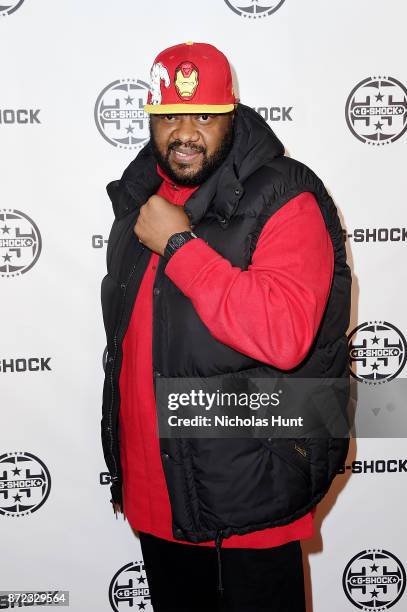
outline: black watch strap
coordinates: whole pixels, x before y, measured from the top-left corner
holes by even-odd
[[[191,231],[186,231],[184,232],[176,233],[171,236],[168,241],[164,251],[164,256],[168,261],[174,253],[186,243],[193,239],[198,237]]]

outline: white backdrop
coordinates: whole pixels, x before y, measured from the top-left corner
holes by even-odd
[[[241,101],[260,110],[285,145],[289,154],[310,166],[321,177],[337,202],[346,232],[348,253],[354,276],[351,331],[368,321],[388,321],[402,340],[407,330],[405,268],[406,119],[405,24],[407,9],[404,1],[357,0],[292,0],[278,1],[158,0],[151,2],[92,0],[4,0],[0,4],[0,278],[1,288],[0,567],[0,590],[69,590],[71,608],[74,612],[138,609],[152,610],[146,592],[134,592],[112,606],[108,589],[114,576],[129,563],[142,561],[139,546],[126,521],[113,519],[99,435],[104,339],[99,296],[100,281],[105,272],[106,239],[114,216],[104,186],[122,173],[139,149],[113,145],[112,138],[127,138],[129,125],[140,140],[147,134],[147,121],[138,112],[117,122],[100,125],[100,104],[110,105],[118,98],[121,111],[126,105],[122,94],[99,96],[112,83],[123,78],[147,83],[151,63],[160,49],[189,40],[209,42],[223,50],[233,64]],[[316,514],[317,537],[304,545],[309,612],[341,612],[364,609],[405,611],[407,596],[396,597],[404,590],[407,541],[404,525],[405,491],[405,440],[359,440],[352,446],[345,470]],[[352,571],[365,575],[395,574],[395,583],[370,598],[359,589],[343,589],[343,572],[352,558],[368,549],[384,549],[387,553],[353,563]],[[350,109],[373,108],[366,120],[346,121],[346,103]],[[398,365],[380,363],[382,376],[404,376],[402,357]],[[137,566],[119,575],[119,586],[140,574]],[[352,474],[352,461],[361,461],[366,473]],[[368,139],[383,133],[383,145]],[[354,88],[371,76],[370,86]],[[0,610],[10,607],[2,596]],[[380,342],[385,342],[386,331],[379,332]],[[135,97],[145,96],[142,85]],[[395,458],[396,463],[377,462]]]

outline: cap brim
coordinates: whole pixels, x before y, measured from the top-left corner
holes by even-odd
[[[216,105],[194,104],[155,104],[157,105],[147,104],[144,107],[145,112],[152,114],[167,114],[206,113],[210,114],[225,113],[233,111],[235,107],[235,104]]]

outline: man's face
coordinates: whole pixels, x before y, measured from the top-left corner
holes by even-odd
[[[151,115],[150,128],[151,144],[155,155],[160,166],[171,180],[181,185],[194,186],[201,184],[218,168],[225,159],[230,150],[233,140],[233,111],[232,113],[207,115],[199,114]]]

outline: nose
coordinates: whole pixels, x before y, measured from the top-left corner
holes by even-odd
[[[177,139],[184,143],[191,142],[195,142],[199,141],[200,136],[195,124],[191,115],[184,115],[180,117],[176,130],[175,130],[172,135],[174,139]]]

